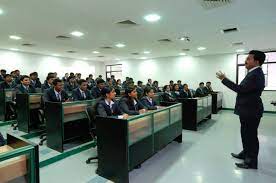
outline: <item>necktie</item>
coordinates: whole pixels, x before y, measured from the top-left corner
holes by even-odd
[[[59,92],[57,95],[57,100],[60,101],[61,101],[61,96]]]
[[[84,92],[82,92],[82,98],[85,99],[86,99],[86,96]]]

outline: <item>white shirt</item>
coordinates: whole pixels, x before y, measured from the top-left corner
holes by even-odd
[[[109,101],[105,99],[105,102],[110,108],[112,112],[112,107],[114,103],[111,99],[111,102],[109,104]]]
[[[61,102],[61,92],[58,92],[54,89],[55,94],[58,100],[59,99]]]
[[[86,96],[84,91],[82,91],[79,87],[80,94],[81,92],[82,98],[83,96],[85,100],[86,98]]]
[[[248,73],[253,71],[258,68],[260,68],[260,66],[255,66],[257,67],[251,68],[249,71],[248,69]]]
[[[147,96],[147,100],[152,104],[153,102],[152,98],[148,97]]]

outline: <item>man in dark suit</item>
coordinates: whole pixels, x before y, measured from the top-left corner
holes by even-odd
[[[54,78],[55,79],[53,75],[48,75],[50,76],[47,76],[46,80],[47,82],[43,84],[42,89],[43,92],[51,88],[52,88],[53,82]]]
[[[188,84],[184,84],[183,86],[183,90],[181,92],[181,97],[186,98],[192,98],[192,94],[188,87]]]
[[[3,81],[0,85],[0,89],[10,89],[15,88],[15,86],[13,82],[12,81],[12,76],[9,74],[7,74],[3,76],[4,82]]]
[[[204,91],[204,83],[202,82],[200,82],[199,86],[196,90],[196,94],[195,92],[196,97],[202,97],[206,96],[206,95]]]
[[[214,91],[213,90],[211,86],[211,82],[209,81],[207,82],[206,83],[206,87],[205,85],[204,90],[205,94],[210,94]]]
[[[30,74],[31,84],[34,88],[41,88],[41,86],[42,86],[39,78],[38,77],[38,73],[36,72],[34,72]]]
[[[101,91],[105,86],[105,81],[102,79],[97,79],[97,86],[93,87],[91,91],[92,93],[93,98],[97,98],[101,97]]]
[[[77,89],[73,90],[72,97],[74,101],[81,100],[91,100],[92,98],[92,96],[90,92],[87,88],[88,88],[88,82],[86,80],[82,79],[81,78],[78,82],[79,86]]]
[[[35,88],[31,85],[30,84],[30,80],[29,76],[25,75],[24,75],[22,76],[21,76],[20,80],[21,84],[17,87],[16,88],[16,93],[26,94],[31,93],[36,93],[36,92]]]
[[[142,81],[138,81],[137,84],[137,90],[136,88],[138,99],[142,98],[144,94],[143,83]]]
[[[53,83],[53,87],[47,90],[44,97],[44,100],[50,102],[65,102],[69,101],[69,99],[68,95],[63,89],[63,85],[61,80],[59,79],[54,79]]]
[[[0,82],[3,81],[4,81],[4,77],[6,74],[6,70],[2,69],[1,68],[0,75]]]
[[[233,82],[226,78],[225,74],[218,72],[217,76],[222,82],[226,86],[237,93],[236,103],[235,108],[235,114],[239,115],[241,126],[241,134],[243,149],[239,154],[232,153],[231,155],[236,158],[245,160],[243,163],[236,163],[236,167],[248,169],[249,168],[254,169],[258,169],[258,156],[259,150],[258,131],[258,127],[264,111],[263,104],[261,99],[261,95],[265,87],[265,81],[264,74],[261,67],[264,62],[266,57],[264,53],[260,51],[252,50],[249,54],[245,62],[245,67],[247,68],[248,72],[246,76],[239,85]]]

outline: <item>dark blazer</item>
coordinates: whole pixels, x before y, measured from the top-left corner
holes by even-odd
[[[0,131],[0,146],[4,146],[5,144],[5,140]]]
[[[139,115],[139,110],[144,109],[146,109],[145,105],[144,107],[143,104],[138,100],[136,100],[137,104],[135,106],[133,101],[134,100],[132,100],[128,97],[125,96],[120,99],[119,104],[120,110],[124,113],[131,115]]]
[[[51,88],[52,87],[48,85],[48,83],[44,84],[42,86],[42,92],[43,92]]]
[[[198,88],[196,90],[195,96],[198,97],[202,97],[206,96],[205,91],[204,93],[204,89]]]
[[[178,99],[178,98],[182,98],[181,93],[182,92],[178,91],[180,93],[178,93],[174,91],[172,93],[173,98]]]
[[[144,94],[144,89],[141,87],[137,87],[136,92],[137,90],[138,99],[142,98],[142,97]]]
[[[93,87],[91,91],[92,95],[94,98],[98,98],[101,97],[101,90],[96,86],[94,87]]]
[[[75,85],[71,85],[70,83],[65,83],[64,85],[64,89],[66,92],[70,91],[70,92],[77,88],[79,86]]]
[[[91,94],[89,90],[88,92],[88,90],[84,92],[86,96],[86,98],[82,98],[84,97],[82,96],[80,91],[78,87],[77,89],[73,90],[72,97],[74,101],[81,100],[91,100],[92,99],[92,95]]]
[[[117,102],[116,101],[112,101],[115,103],[112,105],[112,109],[111,111],[110,106],[105,103],[105,99],[102,98],[101,101],[100,99],[96,105],[96,114],[103,117],[111,116],[115,116],[122,115],[122,113]]]
[[[151,104],[151,102],[150,102],[146,96],[142,97],[140,101],[141,101],[142,104],[146,107],[147,107],[148,110],[156,110],[157,108],[157,104],[153,99]]]
[[[205,94],[211,94],[213,91],[211,87],[209,87],[205,86],[204,89]]]
[[[11,89],[15,87],[13,83],[10,85],[6,82],[2,82],[0,85],[0,89]]]
[[[261,118],[263,114],[264,109],[261,97],[263,91],[265,87],[265,81],[264,74],[261,68],[258,68],[254,70],[250,72],[249,72],[239,85],[233,82],[226,78],[222,80],[222,83],[229,88],[237,93],[235,109],[234,113],[238,115],[243,118],[250,118],[254,117]]]
[[[22,84],[20,84],[20,85],[16,87],[16,93],[26,94],[31,93],[36,93],[36,92],[35,88],[31,85],[29,85],[29,89],[27,90],[24,88]]]
[[[52,102],[64,102],[69,99],[68,95],[63,89],[61,92],[61,100],[63,101],[60,101],[58,100],[56,95],[54,91],[54,88],[52,88],[48,89],[45,93],[44,98],[45,101]]]
[[[162,96],[164,102],[176,102],[176,100],[177,99],[173,98],[173,96],[168,94],[169,93],[164,92]]]
[[[185,92],[183,89],[181,92],[181,96],[184,98],[192,98],[192,95],[190,90],[187,91],[189,92]]]
[[[35,88],[41,88],[42,86],[41,81],[40,83],[39,77],[35,82],[31,80],[31,85]]]

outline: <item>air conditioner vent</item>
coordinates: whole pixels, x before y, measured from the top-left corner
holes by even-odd
[[[229,5],[229,4],[233,3],[234,0],[198,0],[201,5],[203,8],[209,10],[207,9],[212,9],[220,7]]]

